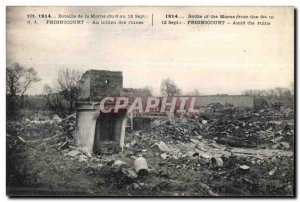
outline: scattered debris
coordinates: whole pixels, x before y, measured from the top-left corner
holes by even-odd
[[[250,167],[246,165],[242,165],[238,167],[240,168],[240,169],[244,171],[249,170]]]
[[[127,163],[123,161],[119,160],[118,160],[114,162],[113,165],[114,166],[119,167],[127,165]]]
[[[53,120],[56,122],[60,123],[62,120],[56,113],[53,117]]]
[[[161,141],[158,143],[154,144],[154,146],[158,146],[159,149],[164,152],[169,151],[169,149],[167,145],[162,141]]]
[[[274,175],[277,169],[277,167],[276,167],[268,173],[270,174],[268,175],[273,176]]]
[[[88,150],[89,149],[81,147],[77,149],[79,150],[77,151],[79,151],[88,157],[91,158],[92,156]]]
[[[73,157],[77,156],[77,155],[81,154],[81,152],[77,150],[73,150],[71,151],[66,155]]]
[[[19,139],[20,140],[24,143],[26,143],[26,142],[22,137],[18,136],[17,136]]]
[[[163,153],[160,155],[162,159],[167,159],[168,157],[169,156],[165,153]]]
[[[210,161],[210,167],[213,168],[218,168],[223,166],[223,162],[222,158],[218,158],[212,157]]]

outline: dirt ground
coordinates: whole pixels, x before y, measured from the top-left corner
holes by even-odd
[[[161,117],[153,118],[149,128],[138,131],[127,130],[123,153],[109,155],[101,155],[90,154],[83,150],[76,149],[73,144],[73,137],[75,121],[74,117],[64,120],[55,120],[53,116],[37,114],[32,114],[14,121],[7,121],[7,194],[12,196],[23,195],[72,196],[76,195],[85,196],[294,196],[294,124],[291,112],[277,112],[270,110],[256,111],[231,109],[230,113],[221,109],[207,112],[201,115],[174,117]],[[148,176],[138,176],[134,171],[134,159],[139,156],[143,156],[148,162],[149,172]]]

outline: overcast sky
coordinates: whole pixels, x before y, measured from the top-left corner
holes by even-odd
[[[230,8],[175,8],[141,8],[135,7],[131,8],[59,7],[61,8],[51,7],[45,8],[25,7],[21,8],[8,8],[7,13],[7,57],[9,62],[17,62],[28,67],[34,67],[42,80],[29,91],[30,95],[42,93],[44,84],[52,85],[57,75],[58,68],[63,67],[73,68],[84,72],[89,69],[123,71],[123,87],[138,88],[151,85],[157,95],[162,78],[172,78],[184,92],[189,92],[197,88],[201,94],[214,94],[219,93],[238,94],[247,89],[264,89],[278,87],[291,87],[294,78],[293,31],[293,10],[289,8],[284,9],[276,8],[254,9],[246,8],[242,9]],[[65,14],[73,14],[130,13],[149,14],[146,25],[56,25],[28,25],[26,15],[30,13],[48,13],[52,15]],[[273,15],[274,19],[270,26],[241,26],[236,25],[214,26],[202,25],[186,26],[161,25],[161,21],[166,13],[177,13],[181,16],[185,16],[189,13],[196,14],[220,14],[233,15],[240,14],[244,15],[257,14]],[[151,16],[152,12],[154,16],[154,27],[151,26]]]

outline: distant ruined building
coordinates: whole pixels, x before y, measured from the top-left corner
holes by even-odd
[[[131,88],[124,88],[123,91],[122,95],[126,97],[148,97],[152,96],[150,90],[141,88],[137,89]]]

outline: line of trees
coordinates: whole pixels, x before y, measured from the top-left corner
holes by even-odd
[[[63,117],[65,112],[68,114],[73,113],[75,109],[74,104],[78,101],[79,91],[78,83],[82,75],[82,72],[67,68],[60,68],[53,87],[47,84],[44,87],[44,94],[48,108]],[[10,117],[17,115],[24,102],[24,96],[33,85],[41,80],[34,68],[28,68],[17,63],[14,63],[6,67],[6,77],[7,75],[6,83],[7,105],[7,115]],[[248,90],[243,92],[243,95],[248,95],[258,97],[262,97],[270,99],[293,99],[293,91],[286,88],[274,88],[276,89],[260,90]],[[167,78],[162,80],[160,90],[162,96],[176,96],[181,95],[182,91],[172,79]],[[195,89],[187,95],[197,96],[201,94],[198,89]],[[152,92],[153,91],[152,87],[144,87]]]
[[[259,97],[273,98],[280,99],[292,98],[293,97],[293,93],[291,89],[276,87],[278,88],[273,89],[259,90],[247,90],[243,92],[243,95],[245,95]]]

